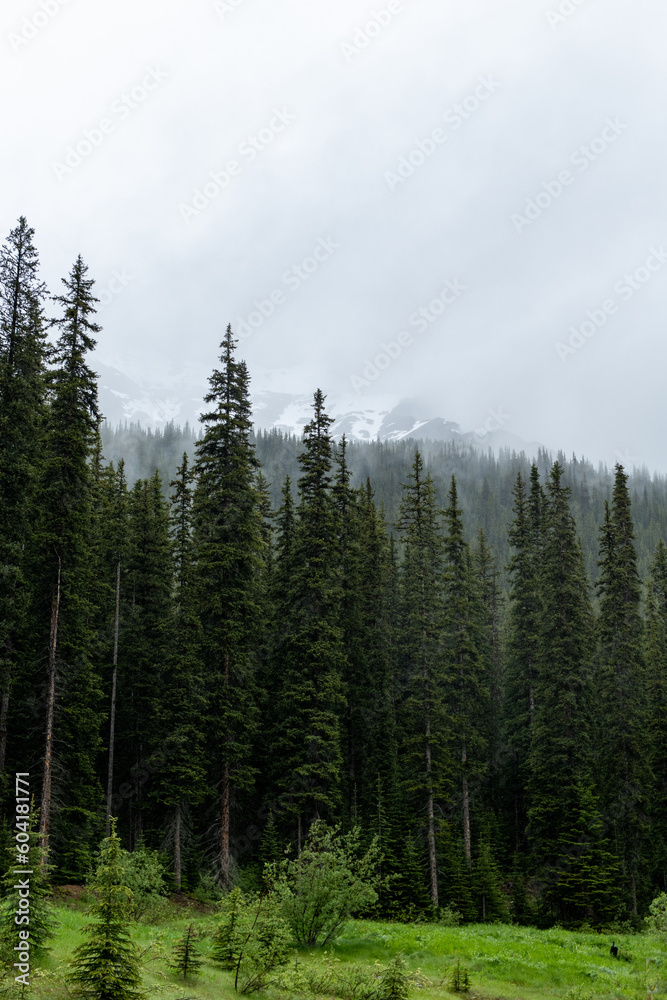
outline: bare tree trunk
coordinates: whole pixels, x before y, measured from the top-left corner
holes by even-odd
[[[56,663],[61,587],[61,570],[62,560],[58,555],[58,569],[56,591],[53,596],[51,618],[48,661],[49,675],[49,686],[47,700],[47,711],[44,766],[41,801],[39,835],[44,854],[45,863],[48,853],[48,840],[50,828],[50,820],[52,785],[52,773],[55,707],[56,691]]]
[[[301,844],[302,840],[301,835],[301,815],[299,812],[297,823],[297,857],[300,857],[301,851]]]
[[[181,891],[182,880],[181,857],[181,803],[179,802],[176,808],[174,839],[174,875],[177,893]]]
[[[471,860],[471,836],[470,823],[469,800],[469,790],[465,767],[467,760],[467,753],[466,744],[462,743],[462,750],[461,759],[463,767],[462,788],[463,833],[465,855],[469,864]]]
[[[115,733],[116,700],[119,624],[119,606],[120,584],[121,564],[119,559],[117,564],[115,610],[112,683],[110,715],[109,757],[108,764],[107,793],[105,827],[107,838],[110,833],[112,792],[113,787],[114,765]]]

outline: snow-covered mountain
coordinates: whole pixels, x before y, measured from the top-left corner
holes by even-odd
[[[338,396],[332,394],[327,397],[327,412],[335,419],[331,429],[336,439],[345,434],[349,441],[394,441],[410,438],[447,442],[456,441],[486,450],[507,447],[533,455],[539,445],[529,444],[504,430],[502,413],[487,419],[483,427],[465,433],[458,424],[433,413],[419,401],[379,395],[367,399],[356,395]],[[183,425],[187,422],[197,426],[207,385],[207,373],[190,370],[158,381],[147,375],[130,375],[113,366],[97,362],[101,411],[111,425],[135,421],[145,427],[160,428],[170,421]],[[273,370],[261,372],[253,377],[252,388],[253,411],[256,427],[264,429],[277,429],[300,437],[312,415],[312,392],[289,391],[300,380],[297,373]]]

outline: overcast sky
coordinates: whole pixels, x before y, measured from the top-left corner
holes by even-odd
[[[666,4],[661,0],[337,0],[336,4],[296,0],[6,0],[1,9],[3,121],[2,196],[3,236],[23,213],[35,230],[45,278],[53,292],[80,252],[104,300],[97,358],[135,376],[168,381],[182,373],[195,382],[211,370],[226,322],[244,335],[242,350],[252,371],[286,368],[285,389],[346,394],[366,406],[379,396],[419,397],[433,413],[475,429],[493,411],[512,434],[596,459],[641,464],[667,472],[665,366],[667,251]]]

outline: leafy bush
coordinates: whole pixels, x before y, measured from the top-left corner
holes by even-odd
[[[165,915],[168,908],[166,899],[167,887],[164,876],[164,866],[157,851],[148,849],[142,841],[132,853],[123,850],[120,855],[125,885],[129,887],[133,894],[132,916],[136,919],[145,919],[151,922],[156,922]]]
[[[646,919],[646,923],[649,929],[657,933],[663,933],[667,932],[667,893],[663,892],[653,899],[649,907],[649,915]]]
[[[209,872],[201,872],[199,884],[190,894],[194,899],[204,904],[216,903],[223,899],[225,894],[216,880],[215,876]]]
[[[281,974],[277,981],[281,996],[288,995],[302,1000],[306,997],[318,1000],[322,997],[337,997],[346,1000],[408,1000],[411,984],[422,986],[427,984],[420,973],[408,973],[400,955],[393,959],[386,968],[382,968],[376,960],[374,967],[355,964],[342,966],[339,959],[325,952],[323,957],[324,971],[317,967],[299,965],[298,960],[292,967]]]
[[[325,945],[341,933],[346,922],[354,914],[365,910],[377,901],[378,869],[380,856],[376,838],[362,856],[359,842],[360,832],[357,827],[343,837],[338,828],[330,829],[323,822],[317,821],[312,826],[305,846],[299,858],[266,865],[265,874],[268,884],[280,902],[282,912],[288,922],[297,943],[304,946]]]
[[[214,936],[213,958],[226,969],[234,973],[234,988],[241,993],[252,993],[269,985],[276,970],[287,963],[290,951],[291,937],[288,925],[281,915],[279,901],[276,896],[254,894],[245,896],[239,888],[234,888],[220,904],[220,920]]]
[[[459,926],[462,922],[463,918],[461,913],[455,908],[451,906],[447,906],[439,908],[437,916],[437,922],[440,926],[449,927]]]

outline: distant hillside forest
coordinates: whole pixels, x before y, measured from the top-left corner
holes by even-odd
[[[89,362],[96,335],[94,285],[80,256],[63,284],[55,320],[47,320],[32,231],[21,218],[0,254],[0,843],[12,849],[6,886],[29,823],[37,831],[55,884],[84,882],[113,815],[126,847],[158,849],[175,890],[193,890],[209,884],[261,889],[264,863],[299,853],[314,821],[355,829],[364,848],[376,838],[383,857],[378,913],[388,917],[463,920],[638,927],[650,901],[667,887],[667,561],[665,481],[540,454],[532,467],[523,457],[486,455],[433,444],[353,445],[332,441],[324,394],[317,390],[302,442],[270,433],[253,436],[248,371],[228,326],[206,400],[207,409],[195,451],[174,427],[161,434],[100,429],[96,379]],[[133,462],[131,483],[121,453]]]
[[[383,507],[390,532],[397,521],[404,485],[418,448],[433,481],[439,502],[444,506],[452,475],[456,477],[460,502],[465,515],[465,537],[472,541],[482,529],[497,558],[503,582],[507,583],[505,568],[510,558],[509,527],[513,519],[514,487],[518,472],[527,480],[533,460],[544,479],[556,460],[563,470],[563,482],[571,489],[571,507],[582,544],[587,575],[594,582],[598,577],[599,527],[604,517],[605,500],[610,500],[615,472],[600,464],[597,468],[584,458],[567,458],[561,451],[554,455],[541,449],[535,457],[503,449],[497,454],[467,445],[410,439],[393,442],[348,442],[346,453],[354,488],[371,479],[377,505]],[[112,427],[103,422],[101,436],[104,458],[115,465],[123,457],[128,484],[159,473],[167,496],[185,452],[192,463],[195,456],[195,442],[201,435],[203,428],[168,424],[162,429],[146,429],[135,423]],[[667,481],[664,475],[652,475],[645,469],[635,469],[628,479],[636,536],[635,540],[640,576],[646,578],[659,538],[667,538]],[[250,435],[268,485],[272,507],[278,509],[285,476],[290,476],[295,498],[302,440],[275,430],[260,430]]]

